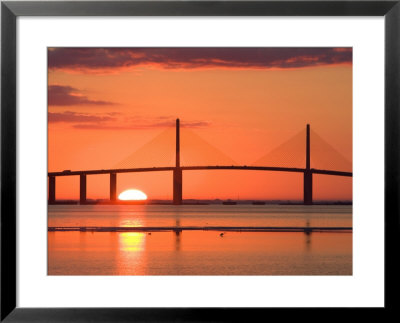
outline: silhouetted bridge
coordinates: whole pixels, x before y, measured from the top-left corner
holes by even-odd
[[[125,169],[108,169],[76,171],[48,172],[49,182],[49,204],[54,204],[56,201],[55,195],[56,189],[56,177],[61,176],[80,176],[80,203],[85,205],[87,198],[86,194],[87,190],[87,175],[91,175],[110,174],[110,201],[117,201],[116,186],[118,173],[150,172],[173,171],[173,202],[176,206],[182,204],[182,172],[194,170],[239,170],[268,171],[304,173],[303,198],[304,205],[310,205],[313,203],[312,190],[312,178],[313,174],[317,174],[339,176],[352,177],[352,172],[348,172],[329,170],[325,170],[310,168],[310,126],[307,124],[306,139],[306,168],[301,168],[279,167],[257,166],[218,166],[180,166],[180,133],[179,118],[176,121],[176,165],[169,167],[123,168]]]

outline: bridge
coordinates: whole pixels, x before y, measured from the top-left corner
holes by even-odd
[[[352,172],[348,172],[331,170],[311,168],[310,157],[311,157],[310,140],[310,124],[306,125],[306,150],[305,154],[306,158],[305,168],[282,167],[270,166],[248,166],[225,165],[187,166],[181,166],[180,141],[180,120],[176,119],[176,139],[175,166],[165,167],[147,167],[108,169],[90,170],[74,171],[48,172],[49,182],[49,195],[48,204],[56,204],[56,178],[63,176],[80,176],[80,203],[84,205],[87,201],[87,176],[90,175],[110,174],[110,192],[109,199],[112,202],[117,200],[117,174],[125,173],[146,172],[159,172],[166,171],[173,172],[173,204],[177,205],[181,205],[183,200],[183,171],[214,170],[236,170],[261,171],[303,173],[303,201],[304,205],[313,205],[313,174],[352,177]]]

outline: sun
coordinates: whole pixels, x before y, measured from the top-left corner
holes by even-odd
[[[121,200],[127,201],[132,200],[138,201],[143,200],[147,200],[147,195],[143,192],[139,190],[135,189],[128,189],[119,194],[118,199]]]

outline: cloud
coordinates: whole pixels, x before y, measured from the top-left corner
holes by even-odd
[[[73,127],[77,129],[91,129],[114,130],[141,130],[162,129],[170,127],[175,127],[175,119],[167,122],[157,122],[129,123],[131,124],[123,123],[109,123],[105,124],[99,123],[85,123],[75,124]],[[192,122],[187,122],[179,124],[183,128],[196,128],[194,129],[202,128],[210,126],[210,123],[203,121],[194,121]]]
[[[186,128],[201,128],[210,126],[210,123],[205,121],[193,121],[191,122],[184,122],[180,124],[181,127]]]
[[[156,119],[146,121],[144,120],[141,122],[134,122],[133,127],[136,129],[144,129],[161,128],[174,127],[176,124],[176,119],[171,118],[168,120],[162,121],[158,121],[158,119],[162,119],[164,117],[159,117],[161,118],[154,118]],[[210,123],[205,121],[183,121],[185,122],[180,122],[180,127],[185,128],[198,128],[207,127],[211,124]]]
[[[104,101],[92,100],[85,96],[81,94],[79,90],[69,86],[53,85],[49,85],[48,90],[48,105],[53,106],[62,106],[85,105],[112,105],[116,103]]]
[[[95,123],[112,121],[116,120],[115,118],[110,116],[110,114],[100,115],[82,113],[78,113],[70,111],[64,111],[66,112],[56,113],[48,112],[48,122],[51,123],[56,123],[60,122],[69,123]]]
[[[143,66],[150,66],[155,68],[176,69],[217,68],[250,69],[267,69],[276,68],[283,69],[338,64],[352,64],[352,48],[254,48],[239,47],[235,48],[204,48],[51,48],[48,52],[48,67],[52,70],[60,69],[72,72],[110,72],[121,69]]]
[[[101,114],[79,113],[71,111],[66,111],[57,113],[49,112],[48,115],[48,123],[68,123],[77,129],[91,129],[114,130],[140,130],[161,129],[170,127],[174,127],[176,122],[174,118],[168,117],[145,118],[133,117],[124,117],[119,113],[113,112]],[[181,123],[181,127],[186,128],[201,128],[210,126],[210,123],[205,121],[188,121]]]

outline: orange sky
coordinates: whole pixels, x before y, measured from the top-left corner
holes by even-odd
[[[304,132],[307,122],[323,141],[311,140],[311,154],[315,168],[332,167],[336,170],[351,171],[352,151],[352,72],[351,49],[332,48],[216,49],[76,49],[49,49],[49,90],[48,171],[103,169],[114,168],[123,162],[133,163],[131,167],[173,166],[174,160],[174,119],[180,118],[182,126],[182,164],[213,165],[250,165],[300,132]],[[250,171],[186,171],[183,176],[183,198],[302,199],[302,174]],[[150,199],[170,199],[172,195],[172,172],[119,174],[117,178],[117,194],[128,188],[135,188],[144,191]],[[314,199],[352,199],[352,178],[314,175]],[[275,156],[274,166],[305,167],[290,162],[303,158],[305,153],[305,134],[299,134],[289,146],[291,153]],[[56,199],[79,198],[79,177],[57,177]],[[109,198],[109,175],[88,176],[88,198]],[[324,150],[322,144],[314,148],[313,143],[324,141],[331,145]],[[340,156],[347,160],[348,164],[340,162]]]

